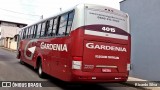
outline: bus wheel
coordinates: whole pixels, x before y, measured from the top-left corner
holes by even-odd
[[[20,57],[20,62],[23,66],[24,64],[24,62],[21,58],[21,53],[19,57]]]
[[[44,74],[42,70],[42,65],[41,60],[38,64],[38,74],[40,78],[43,78],[44,76]]]
[[[24,60],[23,62],[20,58],[20,62],[23,66],[24,64]]]

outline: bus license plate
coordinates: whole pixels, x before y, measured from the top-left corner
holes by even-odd
[[[106,68],[102,68],[102,72],[112,72],[111,69]]]

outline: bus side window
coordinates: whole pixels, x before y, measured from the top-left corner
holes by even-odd
[[[65,34],[67,24],[68,14],[67,12],[67,14],[63,14],[60,18],[59,30],[58,31],[58,36],[61,35],[59,36],[64,36]]]
[[[30,38],[31,34],[31,26],[29,29],[28,38]]]
[[[53,19],[50,19],[48,23],[48,29],[47,36],[52,36],[53,24]]]
[[[26,28],[25,40],[26,39],[28,38],[28,28]]]
[[[25,39],[26,31],[26,29],[23,29],[23,39]]]
[[[29,38],[30,32],[30,28],[31,27],[27,28],[27,35],[26,33],[27,37],[25,38]]]
[[[34,25],[33,34],[32,38],[35,38],[36,37],[37,29],[37,25]]]
[[[43,37],[44,37],[45,32],[46,22],[43,22],[42,25],[41,32],[40,36]]]
[[[29,38],[30,34],[31,27],[28,28],[27,38]]]
[[[41,29],[41,23],[39,23],[38,26],[36,36],[36,38],[39,38]]]
[[[50,20],[49,19],[46,23],[45,32],[44,30],[44,35],[45,37],[48,36],[48,32],[50,24]]]
[[[19,32],[21,32],[20,35],[20,40],[23,39],[23,34],[24,30],[23,29]]]
[[[69,13],[69,16],[67,24],[66,35],[68,35],[69,34],[71,29],[74,16],[74,11],[73,11]]]
[[[57,33],[57,27],[58,23],[58,19],[57,16],[54,20],[54,21],[53,27],[52,36],[55,36]]]
[[[21,39],[21,35],[22,31],[19,31],[18,35],[19,37],[19,41]]]
[[[32,38],[33,37],[34,27],[35,26],[31,26],[30,33],[30,38]]]
[[[25,40],[26,39],[28,38],[28,28],[26,28]]]

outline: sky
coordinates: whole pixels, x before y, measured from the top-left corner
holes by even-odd
[[[117,9],[121,8],[120,7],[118,2],[122,0],[0,0],[0,20],[2,20],[16,22],[30,24],[40,20],[42,15],[43,15],[43,18],[46,18],[51,16],[59,12],[60,12],[60,7],[62,11],[63,11],[75,6],[76,5],[81,3],[85,3],[96,4],[111,7]]]

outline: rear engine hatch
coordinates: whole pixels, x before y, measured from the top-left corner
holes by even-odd
[[[90,41],[84,40],[84,48],[83,59],[83,63],[82,70],[86,72],[114,72],[112,73],[121,72],[126,72],[127,70],[127,49],[128,51],[127,45],[119,44],[110,43],[94,41]]]

